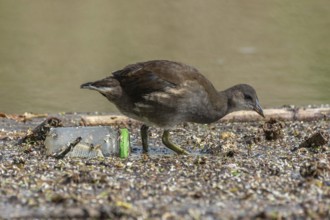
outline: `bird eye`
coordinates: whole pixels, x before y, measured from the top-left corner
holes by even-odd
[[[253,100],[252,96],[245,94],[244,97],[244,99],[252,101]]]

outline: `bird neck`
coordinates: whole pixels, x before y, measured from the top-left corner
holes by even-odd
[[[233,86],[221,92],[225,97],[226,101],[226,111],[225,115],[226,115],[232,112],[242,110],[242,108],[237,103],[235,100],[235,96],[237,92],[237,86]]]
[[[217,120],[223,117],[227,114],[228,106],[228,99],[227,94],[223,91],[218,91],[217,93],[217,97],[215,99],[216,101],[211,103],[213,103],[213,108],[215,111],[216,112],[215,115],[217,119]]]

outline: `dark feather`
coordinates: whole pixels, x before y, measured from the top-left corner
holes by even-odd
[[[146,95],[155,92],[164,91],[170,88],[174,88],[178,85],[165,78],[171,74],[169,68],[156,68],[152,65],[146,65],[149,63],[139,63],[137,64],[130,65],[121,70],[119,70],[113,73],[113,77],[120,82],[121,86],[128,96],[129,95],[134,101],[139,101]]]

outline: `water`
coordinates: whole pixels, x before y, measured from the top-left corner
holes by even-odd
[[[330,3],[326,0],[294,0],[288,1],[238,0],[224,1],[214,0],[200,1],[196,0],[162,1],[156,2],[152,0],[128,1],[94,1],[82,0],[60,1],[45,0],[23,1],[0,0],[0,95],[1,99],[0,112],[14,113],[33,112],[117,112],[116,108],[103,97],[95,92],[79,89],[80,84],[102,78],[130,63],[154,59],[166,59],[179,61],[195,66],[214,83],[215,87],[221,90],[238,83],[250,83],[256,88],[262,105],[266,107],[280,106],[286,104],[302,105],[330,103]]]

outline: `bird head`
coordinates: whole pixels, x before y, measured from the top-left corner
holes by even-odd
[[[260,106],[258,98],[256,92],[252,86],[245,84],[240,84],[232,87],[224,91],[227,96],[228,100],[228,110],[227,108],[228,113],[235,111],[244,110],[252,110],[256,112],[263,117],[264,117],[263,111],[261,106]]]
[[[88,89],[97,91],[111,101],[115,99],[116,99],[120,98],[122,94],[122,90],[120,86],[119,82],[111,77],[109,77],[93,82],[84,83],[79,87],[83,89]]]

